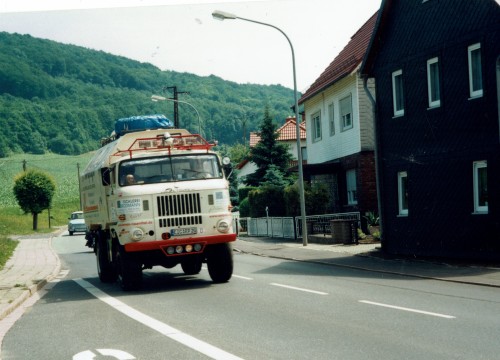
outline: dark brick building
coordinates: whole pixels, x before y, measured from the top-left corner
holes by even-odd
[[[494,0],[383,0],[375,28],[361,71],[364,76],[376,79],[376,126],[382,213],[383,247],[388,253],[500,260],[500,132],[499,128],[500,36],[500,5]]]

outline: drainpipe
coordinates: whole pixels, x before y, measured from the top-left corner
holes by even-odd
[[[369,90],[367,85],[368,77],[367,75],[363,75],[363,87],[370,101],[372,106],[373,128],[374,142],[375,140],[374,149],[376,179],[377,205],[378,209],[379,219],[381,242],[382,249],[384,249],[383,234],[383,220],[381,188],[380,165],[378,148],[379,146],[379,142],[377,126],[377,120],[376,101],[373,96]]]
[[[497,88],[497,101],[499,128],[500,130],[500,55],[499,55],[496,60],[496,68]],[[500,131],[499,133],[499,142],[500,140]]]

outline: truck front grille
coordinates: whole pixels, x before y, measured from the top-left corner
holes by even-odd
[[[201,211],[200,200],[200,193],[192,193],[190,194],[178,194],[162,196],[157,196],[157,205],[159,220],[159,226],[162,227],[183,226],[190,225],[198,225],[202,223]]]

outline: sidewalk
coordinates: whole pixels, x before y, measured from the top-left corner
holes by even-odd
[[[233,246],[235,251],[269,257],[292,260],[318,263],[333,266],[357,269],[388,274],[409,276],[419,278],[426,278],[470,284],[496,287],[500,288],[500,266],[455,265],[428,261],[387,258],[382,255],[379,244],[339,245],[317,244],[311,243],[304,247],[301,242],[289,241],[285,239],[245,237],[237,238]],[[56,277],[60,270],[61,265],[58,257],[51,247],[52,238],[55,234],[37,235],[18,237],[19,243],[12,257],[0,273],[0,321],[18,307],[28,298],[43,287],[49,281]]]
[[[12,312],[24,302],[28,298],[42,288],[59,273],[60,267],[60,262],[58,257],[51,247],[52,238],[55,234],[35,234],[28,236],[24,236],[17,238],[19,242],[13,255],[8,261],[0,272],[0,321]]]
[[[242,237],[238,238],[233,247],[236,251],[275,258],[318,263],[333,266],[337,266],[381,273],[431,279],[500,288],[500,264],[493,266],[489,265],[465,264],[454,260],[447,263],[435,261],[388,257],[383,254],[379,244],[339,245],[318,244],[310,243],[306,246],[293,240],[273,238]]]

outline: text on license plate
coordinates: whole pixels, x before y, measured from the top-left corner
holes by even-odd
[[[170,234],[171,232],[171,236],[188,235],[197,233],[197,228],[195,227],[191,227],[189,228],[171,229]]]

